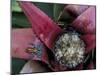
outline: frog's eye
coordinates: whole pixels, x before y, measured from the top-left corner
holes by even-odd
[[[36,48],[32,48],[28,47],[26,50],[27,53],[34,53],[38,50]]]

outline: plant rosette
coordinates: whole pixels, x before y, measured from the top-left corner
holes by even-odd
[[[95,34],[95,7],[92,6],[90,7],[83,8],[84,9],[85,9],[83,13],[81,9],[81,11],[77,17],[71,24],[67,26],[65,30],[60,28],[56,23],[52,20],[42,11],[32,3],[23,1],[19,1],[19,4],[32,26],[33,33],[35,33],[36,37],[35,41],[26,49],[26,53],[28,53],[28,55],[29,59],[34,60],[42,61],[43,63],[47,64],[52,71],[59,71],[80,70],[84,69],[84,62],[86,61],[87,55],[91,54],[92,51],[95,50],[96,45],[95,44],[95,39],[96,41]],[[86,68],[91,69],[91,66],[95,66],[92,64],[93,65],[89,65],[95,61],[91,61]],[[67,10],[69,8],[66,8],[63,10]],[[74,5],[71,6],[74,7]],[[82,9],[82,5],[81,7]]]

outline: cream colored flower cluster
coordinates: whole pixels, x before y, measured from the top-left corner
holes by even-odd
[[[83,61],[84,57],[85,45],[83,41],[84,40],[81,40],[77,34],[73,33],[66,33],[62,34],[62,36],[56,41],[55,46],[55,57],[56,59],[60,64],[68,67],[71,68],[75,67]]]

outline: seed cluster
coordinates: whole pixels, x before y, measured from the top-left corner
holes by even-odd
[[[59,61],[60,64],[69,67],[67,68],[71,68],[75,67],[83,61],[84,57],[85,44],[84,43],[79,37],[78,34],[74,33],[65,33],[63,34],[62,34],[56,42],[55,45],[55,57],[57,61]]]

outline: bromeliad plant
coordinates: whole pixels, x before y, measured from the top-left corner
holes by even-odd
[[[65,27],[63,28],[60,27],[59,24],[56,23],[47,16],[46,14],[33,4],[29,2],[20,1],[19,4],[25,14],[32,26],[33,34],[37,36],[34,36],[34,42],[22,53],[21,58],[28,58],[26,59],[41,61],[49,66],[52,71],[61,71],[74,70],[91,69],[95,68],[95,62],[94,58],[95,57],[91,58],[95,51],[96,43],[95,45],[96,40],[95,35],[95,7],[93,6],[86,6],[70,5],[66,5],[63,11],[60,15],[58,21],[58,22],[61,21],[67,22],[67,19],[69,18],[63,18],[63,16],[66,17],[66,14],[70,14],[72,16],[76,18],[77,19],[73,19],[71,23]],[[90,63],[87,63],[88,62]]]

